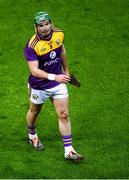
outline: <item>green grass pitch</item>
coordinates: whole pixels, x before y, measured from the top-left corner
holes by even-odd
[[[129,82],[129,0],[40,0],[0,0],[0,179],[8,178],[29,179],[108,179],[129,178]],[[28,68],[23,53],[26,41],[34,32],[32,21],[35,13],[41,10],[47,11],[52,18],[55,25],[63,30],[65,34],[65,45],[67,52],[68,63],[70,71],[76,74],[81,81],[82,87],[77,89],[72,86],[68,85],[70,97],[69,107],[72,125],[73,144],[77,151],[87,157],[84,161],[78,164],[65,161],[63,155],[63,146],[58,128],[58,123],[56,114],[49,100],[43,108],[41,113],[38,118],[38,129],[39,137],[47,149],[42,152],[37,152],[30,147],[27,142],[27,134],[25,117],[29,106],[27,91]]]

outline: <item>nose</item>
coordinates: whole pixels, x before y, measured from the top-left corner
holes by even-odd
[[[45,31],[48,31],[49,29],[47,25],[45,25],[44,28]]]

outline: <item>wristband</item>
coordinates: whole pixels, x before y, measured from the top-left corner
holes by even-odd
[[[48,76],[48,80],[55,80],[55,76],[57,75],[53,74],[50,74],[49,72]]]

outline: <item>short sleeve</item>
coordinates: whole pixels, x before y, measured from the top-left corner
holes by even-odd
[[[37,61],[38,59],[38,57],[34,49],[27,46],[26,46],[24,51],[24,55],[27,61]]]

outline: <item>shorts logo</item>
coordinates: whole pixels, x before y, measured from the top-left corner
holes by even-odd
[[[53,59],[56,57],[56,52],[54,51],[53,50],[50,54],[50,58]]]
[[[37,100],[39,98],[36,94],[32,94],[32,98],[35,100]]]

